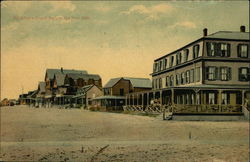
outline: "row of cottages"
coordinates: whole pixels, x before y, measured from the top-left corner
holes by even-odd
[[[102,81],[100,76],[95,74],[88,74],[87,71],[81,70],[72,70],[66,69],[60,68],[62,69],[47,69],[45,75],[45,80],[38,83],[38,86],[37,90],[31,91],[27,94],[21,94],[19,97],[20,104],[26,104],[31,105],[37,107],[50,107],[53,105],[61,105],[70,107],[75,106],[81,106],[85,107],[88,106],[89,101],[94,98],[102,95]]]
[[[92,102],[92,106],[98,108],[102,111],[121,111],[123,110],[123,106],[125,106],[126,99],[125,96],[130,93],[140,92],[147,91],[152,89],[152,84],[149,78],[138,78],[124,77],[120,77],[118,78],[114,78],[109,80],[105,86],[103,88],[104,95],[94,98]]]
[[[154,60],[152,76],[152,91],[130,93],[126,95],[126,103],[125,110],[139,110],[156,111],[161,112],[166,109],[174,114],[236,114],[240,115],[245,109],[243,111],[243,105],[250,100],[250,81],[250,69],[249,65],[250,61],[249,36],[249,32],[245,32],[245,27],[242,25],[239,32],[229,31],[219,31],[213,34],[207,35],[207,29],[203,30],[203,37],[188,44],[178,49],[155,60]]]

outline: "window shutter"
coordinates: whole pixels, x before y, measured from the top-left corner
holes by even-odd
[[[207,42],[206,44],[207,48],[207,56],[211,56],[211,43]]]
[[[242,68],[239,68],[238,71],[238,80],[241,81],[242,79],[241,78],[241,74]]]
[[[220,78],[220,71],[219,73],[220,68],[216,67],[215,68],[215,80],[219,80]]]
[[[229,44],[227,44],[227,57],[230,57],[231,53],[231,45]]]
[[[239,57],[241,57],[240,52],[240,44],[238,44],[237,49],[238,58]]]
[[[231,69],[233,68],[229,67],[228,70],[228,80],[231,80],[232,78],[232,74]]]
[[[215,56],[221,56],[221,43],[217,43],[216,46],[216,52]]]
[[[248,68],[247,79],[247,81],[250,81],[250,68]]]
[[[206,70],[206,74],[205,77],[206,75],[206,80],[208,80],[209,76],[209,67],[206,67],[205,72]]]

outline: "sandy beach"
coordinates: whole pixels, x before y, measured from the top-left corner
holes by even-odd
[[[32,108],[25,106],[14,106],[12,107],[1,107],[1,151],[0,160],[3,161],[214,161],[218,162],[223,161],[240,161],[244,162],[249,161],[249,125],[248,121],[219,122],[212,122],[204,121],[200,122],[180,121],[164,121],[159,117],[139,116],[135,115],[101,112],[93,112],[85,110],[75,109],[39,108]]]

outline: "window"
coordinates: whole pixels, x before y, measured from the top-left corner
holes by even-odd
[[[166,68],[167,63],[167,59],[164,59],[163,62],[163,70],[167,69]]]
[[[222,43],[220,45],[220,51],[221,55],[219,56],[223,57],[227,56],[226,57],[230,56],[229,49],[230,45],[229,47],[230,44]]]
[[[226,105],[230,104],[230,94],[228,93],[222,93],[222,104]]]
[[[162,86],[162,80],[163,79],[159,78],[159,87],[161,90]]]
[[[185,49],[183,55],[183,62],[187,62],[188,60],[189,53],[189,49]]]
[[[247,67],[242,67],[240,68],[239,69],[239,81],[250,81],[250,75],[249,72],[250,74],[250,69]]]
[[[216,73],[217,75],[217,68],[215,67],[207,67],[206,70],[206,75],[208,80],[216,80],[216,75],[217,77]]]
[[[213,56],[228,57],[230,56],[230,44],[226,43],[219,43],[211,42],[207,42],[207,55],[209,56]]]
[[[170,86],[174,86],[174,76],[172,74],[170,77]]]
[[[207,44],[207,55],[210,56],[215,56],[215,43],[209,42]]]
[[[159,88],[157,86],[158,79],[154,79],[156,80],[154,81],[155,87],[154,85],[155,89]]]
[[[173,65],[174,60],[174,56],[171,56],[170,58],[170,62],[169,67],[172,67]]]
[[[195,78],[197,79],[194,81],[199,82],[200,80],[200,67],[197,67],[195,71],[196,71]]]
[[[181,84],[185,84],[185,73],[183,73],[185,72],[181,73]]]
[[[220,67],[220,77],[222,81],[226,81],[231,80],[231,68],[227,67]]]
[[[238,48],[238,57],[247,58],[248,56],[248,44],[239,44],[237,48]]]
[[[169,84],[170,81],[168,75],[166,78],[166,84],[165,82],[166,87],[170,86],[170,82]]]
[[[215,104],[215,93],[208,93],[208,103],[211,104]]]
[[[181,83],[181,81],[180,74],[177,74],[176,77],[176,85],[180,85]]]
[[[120,89],[120,96],[124,96],[124,89]]]
[[[165,70],[167,67],[167,59],[165,57]]]
[[[176,54],[176,65],[180,64],[181,62],[181,57],[182,59],[181,54],[180,52]]]
[[[191,69],[190,72],[190,83],[193,83],[194,81],[194,69]]]
[[[153,72],[156,72],[157,68],[157,63],[154,63],[153,70]]]
[[[160,61],[159,64],[159,71],[161,71],[163,66],[162,65],[162,61]]]
[[[199,45],[195,45],[194,47],[193,45],[193,59],[197,58],[199,54]]]
[[[186,72],[186,83],[189,84],[190,82],[190,71],[188,69]]]

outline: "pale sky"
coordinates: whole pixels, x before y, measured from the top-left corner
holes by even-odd
[[[134,1],[103,1],[99,2],[82,1],[44,2],[38,1],[36,2],[6,1],[1,3],[1,99],[6,98],[17,98],[22,91],[22,86],[24,93],[36,89],[39,81],[43,81],[46,68],[58,68],[86,70],[92,74],[99,74],[102,78],[104,86],[109,79],[116,77],[142,77],[151,78],[153,60],[163,55],[173,51],[201,37],[203,28],[207,27],[209,34],[219,31],[239,31],[240,25],[245,25],[248,32],[249,27],[249,7],[248,1],[205,1],[207,2],[191,1],[187,2],[181,1],[146,1],[142,2]]]

